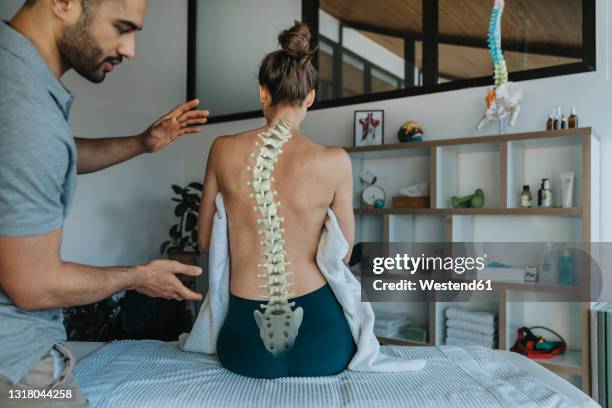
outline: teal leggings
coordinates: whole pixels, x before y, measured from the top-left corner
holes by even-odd
[[[290,350],[275,357],[265,349],[257,326],[254,319],[254,310],[262,310],[259,305],[266,302],[241,298],[230,294],[228,313],[219,334],[217,342],[217,351],[221,364],[229,370],[244,376],[259,378],[274,378],[290,376],[325,376],[337,374],[345,369],[356,351],[356,347],[341,306],[338,302],[328,284],[305,295],[289,299],[304,310],[304,316],[294,345]]]

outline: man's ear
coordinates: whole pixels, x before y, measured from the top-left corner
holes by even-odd
[[[74,23],[80,18],[82,11],[82,0],[47,0],[52,13],[57,18],[63,22],[70,24]]]
[[[312,106],[315,100],[316,95],[316,91],[313,89],[308,92],[306,99],[306,107],[309,108]]]

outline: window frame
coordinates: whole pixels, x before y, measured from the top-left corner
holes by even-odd
[[[310,110],[316,110],[420,95],[493,85],[492,75],[481,77],[457,80],[438,84],[439,0],[423,0],[423,24],[424,30],[422,35],[423,51],[423,85],[402,89],[316,101]],[[582,0],[582,61],[578,62],[509,73],[509,80],[515,82],[596,71],[596,0]],[[197,5],[197,0],[188,0],[187,55],[187,99],[196,98]],[[302,21],[308,24],[313,34],[314,43],[319,33],[319,0],[302,0]],[[263,117],[261,109],[214,116],[209,116],[208,124]],[[349,24],[341,21],[342,26],[384,34],[398,35],[386,30],[365,25]],[[318,59],[316,53],[312,63],[318,68]],[[334,47],[334,57],[337,53],[339,47]],[[334,83],[335,86],[342,86]]]

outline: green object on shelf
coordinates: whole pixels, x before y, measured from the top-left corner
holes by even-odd
[[[454,208],[482,208],[484,205],[484,194],[483,190],[479,188],[475,190],[473,194],[462,197],[461,198],[456,196],[451,197],[451,203]]]
[[[418,326],[408,326],[401,330],[399,334],[401,338],[409,341],[426,343],[427,341],[428,330],[424,327]]]

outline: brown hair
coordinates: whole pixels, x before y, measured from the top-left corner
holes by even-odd
[[[274,106],[280,103],[288,103],[294,105],[299,105],[304,101],[310,91],[317,88],[318,74],[311,61],[316,49],[311,49],[311,35],[308,26],[302,23],[296,23],[293,27],[280,33],[278,39],[281,49],[268,54],[264,58],[260,66],[258,78],[259,84],[267,88],[272,97],[271,105]]]

